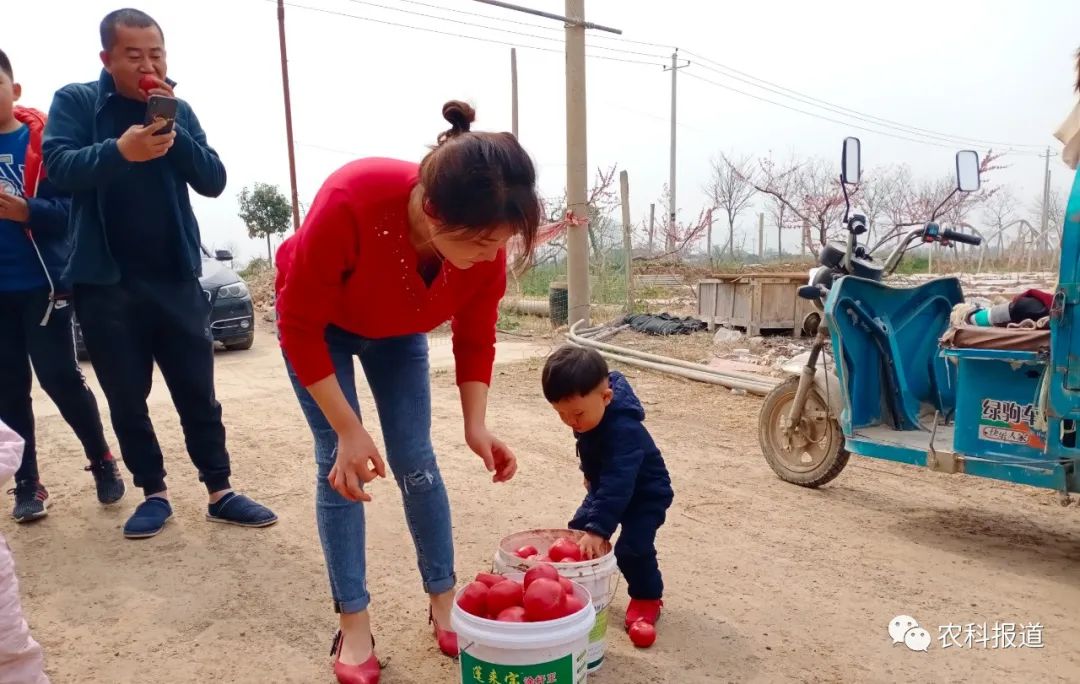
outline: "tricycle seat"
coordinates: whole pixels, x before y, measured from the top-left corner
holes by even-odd
[[[892,287],[876,281],[849,276],[840,279],[830,291],[825,310],[825,319],[832,338],[837,371],[847,407],[844,419],[846,431],[883,424],[898,430],[924,430],[923,415],[934,412],[951,413],[955,404],[955,366],[940,355],[939,340],[949,323],[950,313],[963,299],[960,283],[956,277],[938,278],[914,287]]]
[[[1050,331],[1046,329],[987,327],[962,325],[949,327],[941,338],[940,343],[942,348],[959,349],[987,349],[1007,351],[1022,351],[1044,353],[1049,352],[1050,342]]]

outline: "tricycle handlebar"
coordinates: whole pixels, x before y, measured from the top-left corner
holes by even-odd
[[[958,242],[976,246],[981,245],[982,241],[980,237],[963,233],[949,229],[942,230],[942,237],[947,240],[953,242]]]

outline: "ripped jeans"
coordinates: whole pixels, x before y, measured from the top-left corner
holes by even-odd
[[[383,339],[366,339],[330,325],[325,336],[340,385],[352,408],[360,415],[353,358],[358,356],[375,401],[384,439],[386,460],[402,493],[406,520],[412,537],[425,592],[438,595],[455,587],[454,556],[449,499],[436,462],[430,436],[431,404],[427,337],[421,334]],[[364,505],[341,497],[327,481],[337,455],[337,435],[312,397],[300,383],[286,357],[287,369],[302,409],[314,437],[317,468],[316,495],[316,516],[336,613],[354,613],[367,609],[370,599],[366,583]]]

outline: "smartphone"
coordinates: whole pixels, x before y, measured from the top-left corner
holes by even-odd
[[[167,134],[173,130],[174,121],[177,113],[178,105],[177,99],[170,97],[158,95],[151,95],[148,100],[144,125],[149,125],[159,118],[165,118],[169,124],[156,134]]]

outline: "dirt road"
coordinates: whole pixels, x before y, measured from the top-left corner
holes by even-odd
[[[1080,508],[1061,509],[1049,493],[970,479],[960,479],[857,458],[833,484],[819,491],[802,490],[776,480],[760,456],[755,435],[758,400],[638,371],[627,371],[649,411],[648,424],[667,455],[678,497],[658,540],[668,593],[659,641],[651,651],[636,651],[621,632],[612,630],[608,665],[590,681],[615,683],[964,681],[1079,681],[1080,670]],[[32,630],[45,647],[54,682],[331,682],[328,653],[334,622],[314,522],[311,440],[286,379],[273,337],[261,334],[253,351],[217,355],[217,387],[224,409],[237,486],[276,508],[282,522],[264,531],[243,530],[205,523],[203,493],[183,449],[179,426],[161,381],[151,396],[152,412],[167,459],[176,517],[161,537],[140,542],[122,540],[119,528],[137,500],[133,492],[115,509],[99,508],[75,438],[48,401],[37,395],[42,473],[53,497],[52,515],[37,524],[16,527],[5,514],[0,526],[14,550]],[[522,528],[564,525],[582,493],[570,437],[538,392],[539,360],[498,366],[488,422],[517,451],[523,467],[513,483],[494,487],[462,440],[456,391],[447,365],[433,372],[434,437],[454,510],[459,574],[466,576],[488,567],[499,536]],[[383,682],[458,682],[454,663],[436,655],[398,495],[392,482],[381,482],[368,509],[369,580],[379,651],[390,660]],[[989,638],[995,625],[1041,637],[1043,647],[992,648],[992,641],[942,649],[938,626],[984,624]],[[913,615],[935,640],[925,654],[891,642],[886,625],[897,614]],[[504,359],[523,359],[536,351],[511,346],[500,352]],[[621,594],[615,604],[618,625],[627,599]],[[433,346],[433,358],[447,355],[443,340]]]

